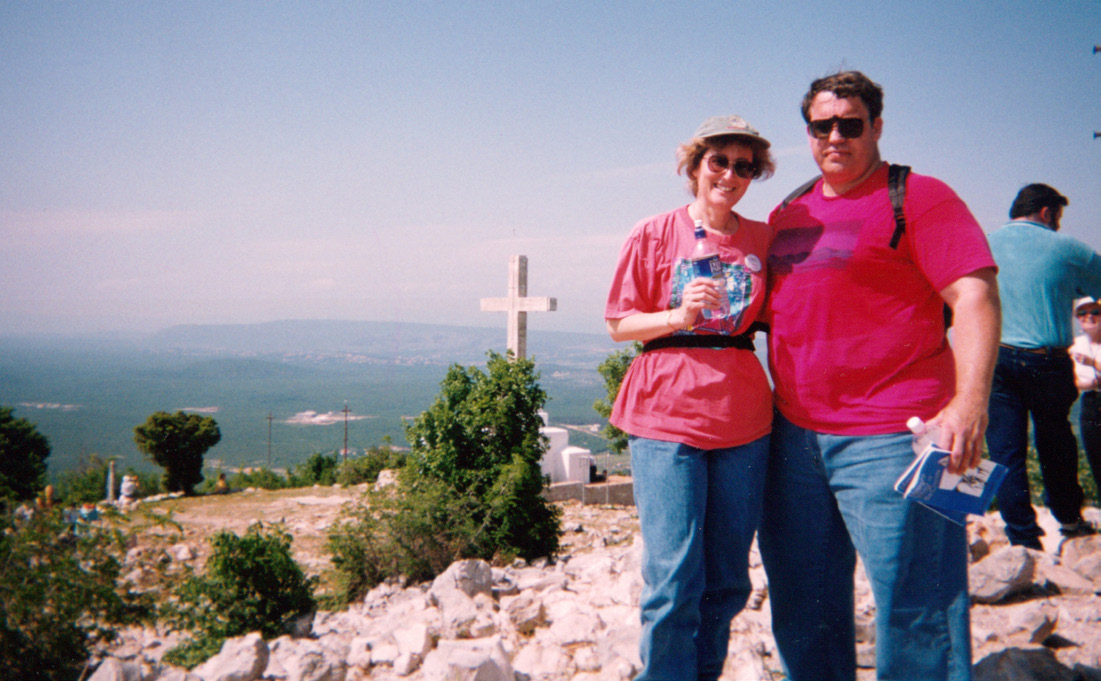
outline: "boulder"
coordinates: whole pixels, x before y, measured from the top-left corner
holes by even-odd
[[[1053,652],[1045,648],[1031,649],[1010,648],[988,656],[975,665],[973,673],[973,681],[1076,681],[1076,675],[1072,670],[1060,663]]]
[[[269,660],[269,648],[259,633],[254,632],[242,637],[227,640],[219,653],[194,669],[193,673],[205,681],[258,681],[266,668]]]
[[[971,566],[969,572],[969,580],[971,595],[974,601],[981,603],[996,603],[1011,595],[1031,587],[1034,573],[1034,560],[1029,550],[1018,545],[998,550]]]

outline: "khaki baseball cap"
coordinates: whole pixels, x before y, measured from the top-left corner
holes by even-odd
[[[766,148],[770,147],[770,142],[766,139],[744,119],[737,115],[728,115],[726,116],[714,116],[707,119],[701,124],[694,135],[695,139],[705,139],[718,136],[733,135],[750,138],[759,142]]]

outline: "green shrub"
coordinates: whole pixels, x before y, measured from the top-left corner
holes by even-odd
[[[483,554],[489,543],[484,526],[478,523],[482,504],[476,497],[437,480],[422,478],[415,481],[405,479],[399,491],[392,488],[368,491],[363,501],[345,515],[346,522],[338,523],[329,536],[328,545],[334,570],[334,606],[346,605],[388,578],[402,576],[414,582],[427,580],[444,571],[453,561],[467,556]],[[402,471],[398,478],[412,477],[409,471]]]
[[[142,597],[116,586],[120,565],[119,557],[125,549],[126,535],[103,520],[69,526],[59,509],[38,511],[30,521],[19,521],[0,532],[0,678],[27,681],[69,681],[78,677],[95,643],[115,637],[115,627],[134,623],[148,617],[152,611],[151,605]]]
[[[290,487],[288,477],[266,468],[261,468],[238,472],[229,479],[228,484],[231,489],[243,489],[251,487],[260,489],[275,490]]]
[[[606,398],[596,400],[593,405],[594,410],[602,417],[606,419],[610,417],[623,380],[632,362],[641,352],[642,344],[636,341],[629,348],[613,351],[598,367],[598,371],[604,380],[606,394]],[[602,436],[607,440],[609,449],[614,454],[621,454],[628,449],[627,434],[609,423],[605,423],[601,431]]]
[[[98,503],[106,498],[107,479],[109,474],[110,461],[93,453],[82,462],[76,470],[61,472],[58,483],[58,499],[65,504]],[[161,485],[161,476],[154,473],[140,473],[129,467],[124,473],[116,473],[115,489],[116,497],[120,492],[120,487],[123,476],[130,475],[138,479],[138,497],[154,495],[163,491]]]
[[[470,556],[488,558],[496,551],[512,553],[528,559],[555,554],[558,548],[560,512],[541,495],[545,484],[539,464],[547,446],[539,413],[546,401],[546,394],[538,384],[533,360],[522,358],[513,360],[490,351],[486,373],[474,367],[451,366],[435,402],[406,429],[406,439],[413,444],[409,462],[419,476],[438,479],[479,499],[485,524],[492,533],[490,555]]]
[[[1028,476],[1032,503],[1036,506],[1046,506],[1044,496],[1045,490],[1037,453],[1034,446],[1030,444],[1027,451],[1026,470]],[[1079,446],[1078,471],[1078,479],[1083,491],[1086,505],[1101,503],[1101,496],[1098,489],[1098,481],[1094,480],[1084,450]]]
[[[350,458],[338,467],[336,481],[343,486],[352,486],[364,483],[373,483],[377,481],[379,473],[385,469],[397,469],[405,465],[406,456],[400,452],[395,451],[387,444],[368,449],[361,457]]]
[[[266,638],[274,638],[286,632],[295,619],[317,609],[313,594],[316,578],[308,578],[294,560],[290,550],[292,539],[283,527],[275,526],[266,530],[258,523],[251,526],[243,537],[225,531],[212,538],[213,553],[207,562],[205,574],[190,577],[176,589],[173,601],[164,608],[166,619],[179,628],[192,631],[192,639],[166,654],[165,661],[191,668],[217,652],[226,639],[258,631]]]
[[[105,499],[109,466],[109,461],[102,459],[96,454],[92,454],[82,462],[76,470],[68,471],[61,473],[58,483],[58,495],[61,502],[68,504],[96,503]]]
[[[413,448],[395,486],[366,494],[365,502],[330,534],[329,546],[337,574],[338,601],[349,602],[385,578],[403,575],[414,580],[430,579],[456,559],[554,556],[558,549],[560,511],[541,495],[545,484],[539,464],[546,447],[538,412],[546,400],[530,359],[510,360],[491,351],[486,373],[474,367],[451,366],[435,402],[405,430]]]
[[[339,466],[339,460],[336,454],[328,455],[321,453],[314,453],[303,463],[297,465],[288,473],[289,487],[307,487],[315,485],[330,486],[337,482],[337,470]]]

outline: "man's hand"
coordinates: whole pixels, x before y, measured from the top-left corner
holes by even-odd
[[[952,452],[948,471],[957,474],[978,465],[982,458],[984,436],[988,420],[988,405],[992,379],[997,358],[1001,324],[1000,305],[994,268],[986,268],[960,278],[940,291],[941,295],[953,312],[953,348],[956,372],[956,394],[947,406],[930,421],[941,427],[941,446]]]
[[[986,401],[962,399],[959,394],[929,422],[940,429],[940,440],[937,445],[952,452],[948,469],[951,473],[960,474],[969,469],[978,466],[982,459],[985,432],[988,422],[988,407]]]

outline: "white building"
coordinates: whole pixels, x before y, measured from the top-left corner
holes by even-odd
[[[548,476],[551,483],[556,483],[570,481],[588,484],[594,459],[589,449],[569,445],[569,433],[567,429],[558,427],[550,427],[547,412],[541,410],[539,413],[545,425],[539,430],[550,442],[541,462],[541,469],[544,476]]]

